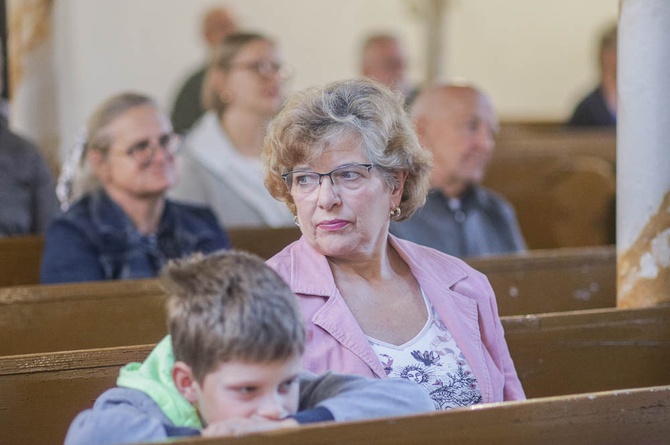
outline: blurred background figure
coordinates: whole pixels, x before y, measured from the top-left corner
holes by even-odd
[[[498,121],[489,98],[474,86],[443,85],[432,86],[418,95],[410,111],[421,145],[433,153],[434,163],[431,178],[431,188],[425,205],[408,220],[403,222],[391,222],[391,232],[395,235],[460,258],[523,251],[525,244],[514,210],[505,199],[480,185],[495,147],[494,135],[498,130]]]
[[[599,44],[598,57],[600,78],[598,86],[584,98],[577,106],[568,122],[569,126],[608,126],[612,127],[616,125],[617,91],[617,24],[615,23],[606,28],[601,35]]]
[[[90,167],[89,187],[69,209],[55,218],[47,229],[41,272],[41,283],[47,283],[144,278],[154,277],[168,260],[196,252],[207,253],[230,246],[227,236],[221,229],[211,211],[205,208],[175,203],[165,199],[166,192],[178,179],[174,156],[179,145],[179,137],[174,133],[169,120],[152,99],[136,93],[124,93],[113,97],[101,104],[89,119],[85,137],[75,149],[74,161],[79,162],[83,158]],[[64,165],[64,172],[72,171]]]
[[[408,76],[408,58],[406,50],[398,38],[391,34],[381,33],[368,36],[363,42],[362,49],[361,71],[363,76],[377,81],[393,90],[402,94],[406,99],[406,103],[409,104],[417,92],[411,88]]]
[[[185,82],[177,94],[171,114],[172,124],[176,132],[183,133],[187,131],[205,111],[201,98],[201,90],[207,67],[207,63],[193,73]],[[207,46],[210,56],[215,47],[228,35],[238,30],[237,22],[230,11],[223,7],[217,7],[207,11],[204,15],[201,27],[202,31],[202,36]]]
[[[55,186],[52,175],[47,164],[37,147],[30,142],[15,134],[9,129],[4,101],[3,109],[0,115],[0,237],[40,233],[45,231],[48,223],[58,211],[58,202],[55,192]],[[0,70],[0,92],[4,85]]]
[[[263,35],[255,33],[234,33],[225,38],[216,50],[203,87],[208,111],[195,125],[185,139],[182,157],[182,177],[180,183],[169,193],[173,198],[206,206],[213,210],[224,227],[276,227],[293,225],[293,216],[283,204],[273,198],[264,186],[264,172],[260,157],[263,140],[269,122],[282,105],[285,82],[290,74],[274,41]]]

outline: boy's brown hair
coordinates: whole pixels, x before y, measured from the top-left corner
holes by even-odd
[[[192,368],[195,379],[201,384],[205,376],[222,363],[234,360],[252,363],[262,363],[287,359],[303,353],[305,340],[304,327],[295,296],[284,281],[258,257],[244,252],[220,251],[209,255],[195,254],[186,258],[171,261],[161,273],[161,284],[168,294],[167,305],[168,328],[172,341],[175,360],[184,362]]]

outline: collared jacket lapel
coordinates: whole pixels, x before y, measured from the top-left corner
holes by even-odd
[[[498,317],[494,294],[485,276],[471,268],[462,261],[434,250],[390,236],[388,240],[409,266],[418,282],[455,339],[477,378],[484,403],[525,398],[504,339],[504,334]],[[308,341],[304,362],[306,369],[318,373],[330,370],[384,378],[386,375],[380,362],[337,288],[326,258],[311,247],[304,236],[267,262],[290,284],[292,291],[298,295],[306,322]]]

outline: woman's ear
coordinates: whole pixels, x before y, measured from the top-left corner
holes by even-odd
[[[99,150],[87,150],[86,156],[89,163],[95,175],[102,184],[106,183],[109,176],[109,169],[110,169],[107,157],[107,154]]]
[[[396,179],[396,185],[393,189],[391,195],[393,203],[397,202],[396,207],[400,202],[401,201],[404,188],[404,185],[408,175],[408,171],[400,171],[395,173]]]
[[[172,370],[172,378],[175,385],[180,394],[188,401],[193,404],[198,401],[198,392],[197,388],[199,387],[190,366],[181,361],[176,361]]]
[[[227,72],[222,69],[214,67],[210,67],[206,73],[201,90],[201,100],[205,108],[209,110],[213,109],[219,101],[225,104],[230,102],[232,98],[232,94],[226,87],[227,80],[228,76]]]

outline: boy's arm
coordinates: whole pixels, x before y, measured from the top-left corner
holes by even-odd
[[[106,392],[96,403],[93,408],[82,412],[74,419],[69,428],[65,441],[65,445],[93,445],[135,443],[140,443],[165,440],[171,436],[180,436],[191,435],[184,431],[169,431],[175,429],[151,399],[139,391],[125,388],[115,388]],[[198,430],[192,430],[196,435]]]
[[[332,373],[326,373],[319,376],[309,373],[303,373],[300,380],[300,397],[299,412],[293,416],[300,423],[328,420],[344,421],[366,419],[380,417],[399,416],[435,410],[432,400],[420,386],[410,381],[399,379],[373,379],[357,376]],[[330,419],[324,418],[325,412],[331,413]]]

